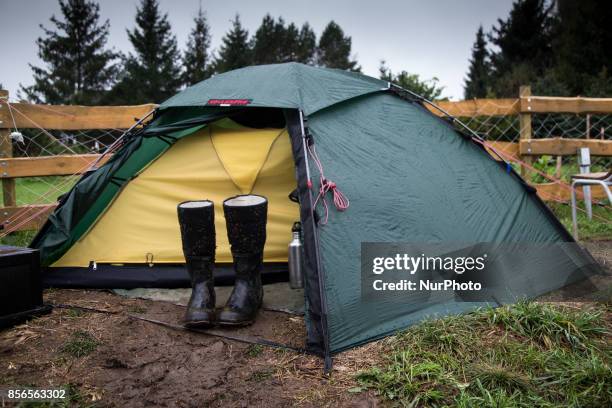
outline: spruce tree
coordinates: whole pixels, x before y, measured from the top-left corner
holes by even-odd
[[[159,103],[175,94],[181,85],[181,72],[178,63],[180,59],[176,39],[171,29],[167,14],[161,14],[157,0],[141,0],[136,17],[136,27],[131,31],[126,31],[135,51],[124,58],[124,67],[123,78],[111,93],[110,103],[135,104],[154,102]]]
[[[280,62],[285,62],[298,61],[298,54],[300,46],[299,39],[299,31],[294,23],[290,23],[285,27],[283,23],[283,29],[281,39],[281,46],[279,51],[280,58]],[[282,18],[278,20],[282,22]]]
[[[238,13],[232,23],[232,28],[223,38],[215,65],[215,71],[220,73],[251,65],[252,59],[252,51],[248,39],[249,34],[247,30],[243,28]]]
[[[278,24],[270,14],[266,14],[263,19],[261,24],[255,33],[252,42],[252,63],[256,65],[275,63],[281,62],[281,51],[284,34],[284,25],[281,19]]]
[[[99,6],[96,2],[87,0],[59,0],[62,19],[52,16],[50,20],[56,30],[48,29],[41,25],[45,36],[37,39],[38,55],[45,64],[45,67],[30,66],[33,71],[34,85],[27,87],[21,87],[27,98],[34,102],[56,104],[97,104],[114,80],[116,72],[116,53],[105,48],[109,32],[109,20],[100,23]]]
[[[306,23],[302,26],[301,30],[293,23],[286,25],[284,20],[280,17],[276,20],[268,14],[263,19],[252,40],[253,58],[253,64],[262,64],[279,63],[295,61],[305,63],[313,63],[316,45],[316,37],[310,26]]]
[[[558,18],[556,22],[557,28],[553,41],[555,57],[555,61],[558,67],[558,75],[567,87],[572,95],[601,96],[610,96],[609,92],[612,87],[612,31],[609,27],[612,16],[612,6],[609,2],[598,0],[583,0],[579,2],[574,0],[557,0]]]
[[[515,97],[520,85],[526,85],[532,80],[542,75],[551,64],[552,59],[551,32],[554,20],[552,10],[552,4],[544,0],[517,0],[513,4],[510,14],[506,20],[498,19],[498,25],[494,27],[489,37],[492,44],[498,47],[499,51],[492,53],[491,58],[493,80],[491,82],[494,93],[497,97]]]
[[[298,47],[296,52],[296,56],[295,60],[302,63],[309,64],[314,64],[315,60],[316,48],[316,35],[308,23],[304,23],[301,28],[298,37]]]
[[[470,65],[467,78],[465,82],[464,91],[464,95],[465,99],[479,98],[483,98],[487,96],[487,91],[489,84],[490,69],[489,60],[489,54],[486,46],[487,46],[482,26],[480,26],[476,35],[476,40],[472,49],[472,56],[470,60]]]
[[[350,36],[345,36],[343,31],[339,25],[332,20],[324,30],[320,38],[317,50],[317,63],[322,66],[360,72],[361,69],[358,65],[357,61],[351,59],[351,54],[352,40]]]
[[[183,70],[182,80],[183,84],[189,86],[206,79],[210,76],[210,68],[211,60],[209,50],[211,39],[209,26],[205,15],[200,7],[197,15],[194,21],[195,25],[191,32],[187,43],[187,47],[183,57]]]

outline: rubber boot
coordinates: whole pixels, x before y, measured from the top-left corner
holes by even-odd
[[[177,210],[182,239],[183,252],[191,282],[192,291],[185,315],[184,324],[188,327],[206,327],[215,323],[215,302],[214,279],[213,273],[215,258],[216,239],[214,217],[214,204],[210,201],[204,200],[202,201],[189,201],[178,204]]]
[[[228,236],[234,263],[235,277],[235,285],[230,297],[218,317],[218,323],[222,325],[241,326],[253,323],[263,300],[263,290],[261,278],[261,273],[263,261],[263,252],[266,239],[267,198],[255,195],[241,195],[225,200],[223,204]]]

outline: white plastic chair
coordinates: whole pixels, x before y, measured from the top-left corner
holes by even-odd
[[[608,172],[589,173],[579,174],[572,176],[573,181],[571,185],[572,189],[571,194],[572,219],[573,227],[573,233],[574,239],[578,240],[577,214],[576,193],[576,187],[583,186],[600,185],[607,194],[608,201],[612,204],[612,193],[610,189],[612,185],[612,171]]]

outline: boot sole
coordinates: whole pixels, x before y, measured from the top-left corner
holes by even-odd
[[[247,326],[253,324],[255,320],[250,320],[252,321],[236,322],[229,322],[219,321],[216,323],[220,326],[227,326],[236,327]]]
[[[185,322],[184,325],[187,328],[209,328],[214,326],[214,323],[213,323],[209,321],[197,321],[195,322]]]

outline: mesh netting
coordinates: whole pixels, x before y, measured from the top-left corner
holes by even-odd
[[[68,131],[37,129],[18,129],[21,136],[11,138],[13,157],[18,158],[27,158],[66,155],[72,155],[76,158],[80,155],[99,154],[103,152],[115,141],[121,136],[124,130],[119,129],[97,130],[80,130]],[[79,178],[81,173],[88,169],[94,159],[85,157],[76,163],[77,171],[73,174],[62,176],[40,176],[15,179],[15,197],[11,197],[11,191],[7,190],[9,195],[18,206],[32,204],[47,204],[56,202],[57,198],[69,190]],[[3,143],[8,143],[4,139],[0,144],[0,149],[4,148]]]
[[[531,115],[532,129],[532,139],[554,138],[608,140],[612,140],[612,114],[579,114],[538,113]],[[472,130],[489,142],[509,142],[518,143],[520,139],[520,124],[519,115],[487,116],[465,116],[458,112],[458,118]],[[566,183],[570,183],[571,175],[580,173],[576,155],[559,156],[547,155],[533,156],[533,167],[551,176],[548,178],[534,172],[529,172],[527,176],[530,182],[535,183],[551,182],[551,178],[558,178]],[[612,156],[598,156],[592,151],[590,172],[597,172],[609,171],[612,167]],[[482,111],[491,111],[497,109],[508,109],[518,107],[519,101],[504,104],[493,101],[488,101],[480,107]],[[518,162],[520,158],[513,152],[514,158],[506,156],[504,158],[511,161]],[[504,145],[500,145],[498,149],[504,149]]]

